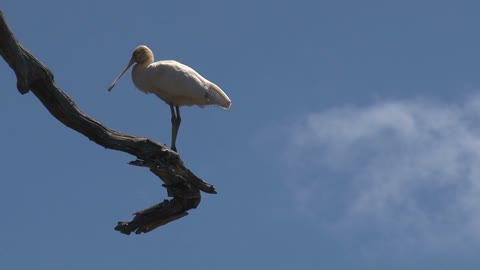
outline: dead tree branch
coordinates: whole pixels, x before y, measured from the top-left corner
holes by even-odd
[[[65,125],[84,135],[94,142],[106,148],[125,152],[134,156],[138,159],[129,163],[133,165],[146,167],[163,181],[169,196],[174,199],[164,201],[147,209],[134,213],[134,219],[129,222],[119,222],[115,229],[125,234],[136,233],[145,233],[187,215],[187,211],[197,207],[201,200],[200,192],[215,193],[215,188],[194,175],[184,164],[178,155],[166,147],[147,138],[133,136],[109,129],[96,120],[88,116],[78,109],[73,100],[69,97],[55,84],[53,74],[15,39],[6,22],[2,11],[0,9],[0,54],[17,75],[17,88],[22,95],[31,91],[43,104],[52,115]]]

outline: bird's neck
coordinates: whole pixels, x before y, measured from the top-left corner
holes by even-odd
[[[140,63],[135,63],[137,64],[133,67],[145,68],[149,66],[149,65],[153,63],[153,59],[149,59],[147,60],[146,60]]]
[[[148,93],[148,87],[149,75],[148,77],[149,72],[147,72],[148,68],[148,64],[142,63],[138,63],[133,67],[132,72],[132,78],[133,82],[136,87],[137,88],[146,93]]]

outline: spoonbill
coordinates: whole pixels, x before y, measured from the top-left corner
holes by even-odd
[[[206,79],[193,69],[188,66],[173,60],[166,60],[154,62],[154,54],[146,45],[139,45],[133,52],[130,61],[121,73],[112,83],[107,90],[111,91],[123,74],[134,64],[132,71],[132,79],[134,84],[138,89],[147,94],[154,94],[165,102],[170,106],[172,127],[171,144],[171,149],[177,153],[176,140],[181,121],[180,111],[179,107],[196,105],[203,108],[206,105],[216,105],[228,110],[231,105],[231,100],[220,87]]]

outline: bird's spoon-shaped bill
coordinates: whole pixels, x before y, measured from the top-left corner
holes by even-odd
[[[134,58],[132,57],[127,65],[117,78],[113,81],[111,85],[109,86],[108,91],[111,91],[116,84],[117,82],[121,77],[135,62]]]

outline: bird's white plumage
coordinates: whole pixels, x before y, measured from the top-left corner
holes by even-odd
[[[188,66],[173,60],[167,60],[154,62],[154,56],[152,51],[145,45],[140,45],[135,49],[127,66],[115,80],[109,88],[109,92],[113,88],[122,75],[126,72],[131,65],[135,64],[132,70],[132,80],[137,88],[146,93],[152,93],[158,96],[168,104],[175,106],[194,105],[202,106],[209,105],[217,105],[227,109],[231,106],[231,101],[227,95],[218,86],[206,79],[193,69]]]
[[[146,65],[139,64],[135,65],[132,71],[132,78],[135,86],[144,93],[153,93],[163,100],[168,104],[180,106],[186,105],[188,106],[197,105],[202,107],[206,105],[217,105],[226,108],[230,108],[231,102],[227,95],[216,85],[206,79],[190,67],[173,60],[165,60]]]

